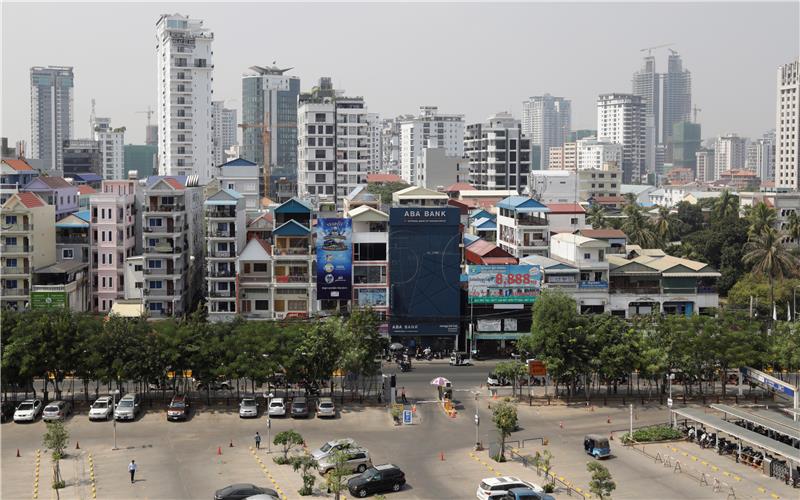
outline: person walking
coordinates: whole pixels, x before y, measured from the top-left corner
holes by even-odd
[[[408,403],[408,401],[406,397],[405,389],[403,386],[401,389],[401,400],[404,404]]]
[[[259,449],[260,449],[261,437],[259,433],[260,432],[256,432],[254,439],[255,439],[256,448]]]
[[[130,464],[128,466],[128,470],[130,474],[131,480],[132,485],[135,481],[135,474],[138,467],[134,460],[131,460]]]

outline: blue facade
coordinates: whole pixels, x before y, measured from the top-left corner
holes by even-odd
[[[459,209],[450,207],[403,207],[390,209],[389,244],[389,265],[391,316],[389,326],[391,336],[455,336],[459,333],[460,309],[460,287],[461,241]]]

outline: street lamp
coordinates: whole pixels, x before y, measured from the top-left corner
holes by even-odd
[[[114,444],[112,450],[118,450],[117,443],[116,427],[115,404],[115,396],[120,393],[119,389],[112,390],[112,414],[113,438]]]
[[[479,438],[479,429],[480,421],[478,400],[479,394],[476,390],[475,395],[475,411],[474,420],[476,433],[475,446],[475,451],[481,451],[481,444]]]
[[[271,391],[267,396],[267,437],[268,453],[271,453],[271,440],[270,436],[271,430],[271,417],[269,412],[270,406],[270,402],[274,395]]]

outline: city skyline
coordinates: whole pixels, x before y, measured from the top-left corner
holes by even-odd
[[[362,95],[383,119],[414,112],[422,105],[437,105],[442,112],[464,114],[466,123],[480,123],[496,112],[505,111],[520,119],[523,99],[548,92],[573,101],[573,129],[595,128],[595,102],[600,93],[629,92],[631,74],[639,68],[646,53],[639,48],[672,42],[693,75],[693,102],[699,107],[704,139],[732,132],[755,138],[774,127],[775,69],[797,58],[797,19],[800,9],[797,3],[621,4],[553,4],[461,5],[314,4],[315,16],[307,16],[309,6],[277,4],[238,4],[239,9],[213,4],[57,4],[42,12],[42,4],[3,4],[3,135],[12,140],[31,140],[29,73],[31,66],[74,66],[75,79],[74,100],[75,138],[87,137],[90,100],[96,98],[98,115],[111,117],[114,123],[127,128],[126,143],[144,143],[146,115],[137,112],[156,106],[157,94],[154,24],[161,14],[178,12],[203,21],[214,33],[214,98],[241,112],[241,76],[253,65],[276,63],[297,68],[289,73],[301,79],[301,90],[308,90],[322,76],[331,76],[335,87],[345,89],[348,95]],[[498,53],[488,41],[495,28],[505,44],[531,48],[530,64],[519,64],[519,50]],[[393,19],[393,23],[364,23],[353,33],[337,29],[337,19],[355,16],[371,19]],[[555,23],[537,23],[534,31],[524,20],[569,15],[575,37]],[[243,43],[243,33],[252,33],[270,15],[277,19],[257,42]],[[357,48],[358,52],[339,51],[335,58],[321,51],[334,36],[339,46]],[[641,16],[659,20],[657,27],[628,22]],[[666,68],[667,50],[653,51],[659,68]],[[67,16],[88,24],[85,30],[60,22]],[[298,32],[289,21],[304,15],[304,29]],[[607,31],[610,21],[626,23],[626,30]],[[431,41],[445,48],[435,51],[416,50]],[[406,27],[413,24],[423,36],[416,42]],[[12,22],[24,16],[36,16],[37,24]],[[683,23],[682,37],[673,36],[675,23]],[[113,37],[123,38],[125,43],[98,43]],[[23,38],[36,43],[12,44],[8,41]],[[126,19],[124,26],[112,21],[116,17]],[[758,26],[770,26],[760,37]],[[488,66],[474,63],[480,60],[494,62]],[[484,33],[481,37],[468,37],[471,32]],[[491,68],[503,68],[499,78]],[[557,65],[558,71],[540,71]],[[724,7],[724,21],[717,13]],[[241,8],[253,15],[241,16]]]

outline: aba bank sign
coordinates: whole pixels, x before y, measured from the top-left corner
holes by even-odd
[[[390,223],[394,225],[438,224],[457,225],[459,222],[459,212],[457,208],[391,208]]]

